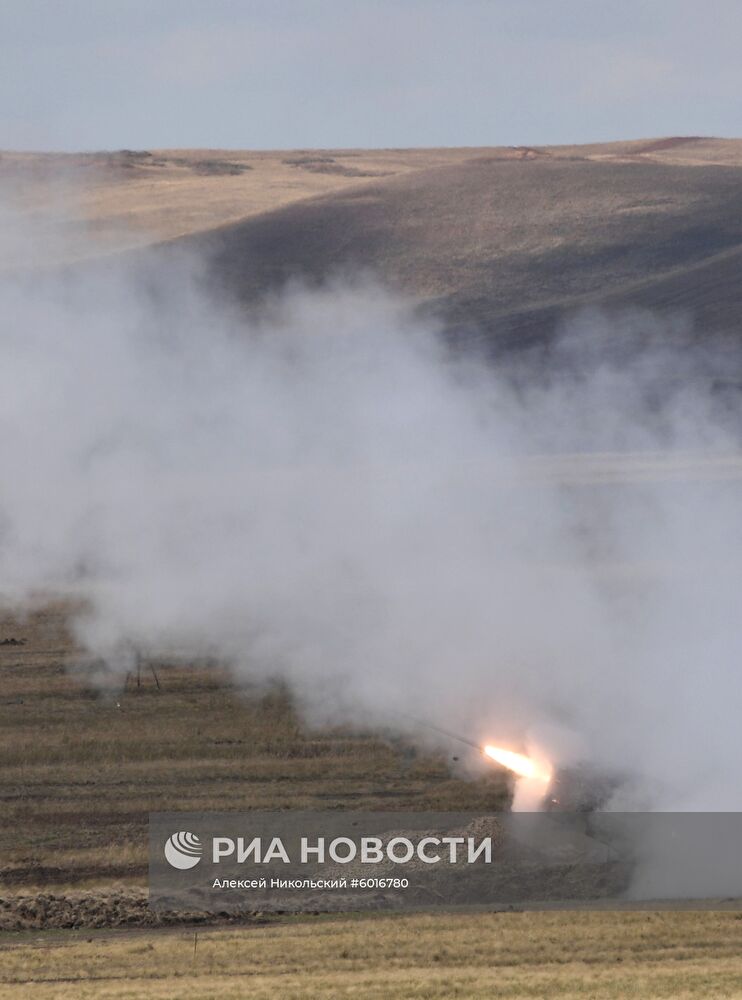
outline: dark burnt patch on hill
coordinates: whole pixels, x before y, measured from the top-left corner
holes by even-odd
[[[412,297],[442,318],[451,330],[489,338],[507,345],[550,336],[556,325],[585,304],[688,310],[706,325],[735,326],[739,303],[736,258],[730,257],[716,274],[714,261],[742,246],[742,170],[729,166],[682,166],[641,160],[630,162],[540,158],[500,159],[474,156],[467,163],[390,178],[303,202],[185,241],[208,254],[212,275],[220,287],[250,304],[294,278],[315,285],[336,276],[364,271]]]

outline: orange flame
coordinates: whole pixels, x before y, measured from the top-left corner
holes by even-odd
[[[486,744],[482,749],[485,755],[521,777],[529,779],[536,779],[546,784],[551,780],[552,772],[549,766],[523,754]]]

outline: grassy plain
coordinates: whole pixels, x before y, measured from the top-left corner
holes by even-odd
[[[332,998],[360,1000],[414,1000],[557,997],[572,1000],[579,998],[713,998],[742,996],[742,921],[739,914],[727,913],[539,913],[456,914],[326,918],[279,918],[251,928],[165,931],[48,933],[6,939],[0,946],[0,997],[36,1000],[155,998],[159,1000],[254,1000]]]

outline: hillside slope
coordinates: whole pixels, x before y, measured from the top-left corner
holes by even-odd
[[[297,274],[312,283],[333,274],[366,270],[437,311],[455,328],[481,332],[503,342],[539,338],[582,304],[635,305],[663,311],[683,309],[705,326],[736,330],[742,297],[737,249],[742,247],[742,167],[707,163],[680,164],[637,158],[506,158],[481,154],[459,164],[441,166],[304,201],[207,234],[191,241],[209,254],[218,279],[248,302]]]
[[[742,309],[742,140],[673,137],[583,146],[468,149],[278,151],[161,150],[92,154],[1,154],[0,193],[10,193],[24,239],[0,241],[0,266],[24,268],[104,257],[126,249],[149,268],[149,246],[159,254],[189,248],[206,255],[220,288],[250,304],[293,277],[319,283],[334,275],[366,271],[440,316],[452,333],[495,350],[545,341],[562,322],[587,304],[622,310],[634,306],[684,317],[679,329],[693,328],[696,337],[722,333],[738,339]]]
[[[144,246],[214,228],[320,194],[358,186],[375,179],[466,159],[472,150],[274,151],[201,150],[126,150],[85,154],[0,153],[0,211],[4,216],[4,239],[0,239],[0,268],[56,264]]]

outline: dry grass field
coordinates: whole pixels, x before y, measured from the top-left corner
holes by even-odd
[[[22,218],[25,228],[31,225],[31,235],[20,258],[18,242],[0,244],[0,268],[59,263],[102,253],[129,249],[206,230],[274,210],[295,201],[363,185],[376,179],[462,161],[472,154],[473,150],[285,151],[166,150],[76,154],[0,153],[0,195],[5,195]]]
[[[0,618],[0,797],[4,812],[0,828],[0,886],[15,891],[56,887],[99,885],[110,881],[143,884],[146,878],[146,830],[149,811],[309,808],[416,809],[495,809],[506,804],[509,790],[504,775],[495,769],[479,782],[454,778],[445,758],[417,753],[410,744],[381,738],[378,733],[308,731],[300,724],[288,693],[280,687],[237,690],[225,671],[209,666],[156,665],[161,691],[146,665],[138,688],[133,676],[122,691],[120,679],[107,690],[77,666],[79,659],[67,633],[65,608],[53,605],[24,620]]]
[[[456,914],[328,918],[279,918],[251,928],[128,932],[80,932],[25,935],[0,942],[0,998],[35,1000],[154,998],[158,1000],[274,1000],[314,1000],[320,998],[367,1000],[484,1000],[491,997],[519,998],[628,998],[680,1000],[742,997],[742,920],[734,913],[540,913]]]

